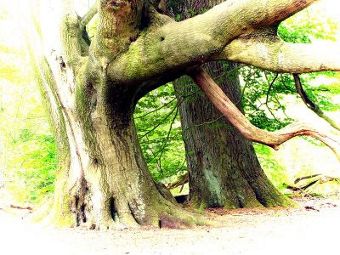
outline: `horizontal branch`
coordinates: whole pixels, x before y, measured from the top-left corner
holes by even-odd
[[[261,1],[255,0],[228,0],[218,5],[201,15],[179,22],[169,22],[160,26],[152,26],[147,30],[142,32],[135,42],[131,43],[130,47],[125,53],[118,57],[108,66],[108,74],[118,81],[129,81],[134,82],[140,80],[144,81],[177,69],[183,69],[195,65],[199,65],[210,60],[212,55],[222,51],[227,44],[242,34],[248,33],[261,27],[267,26],[271,26],[285,19],[306,7],[317,0],[282,0],[278,1],[274,0]]]
[[[273,132],[266,131],[258,128],[251,124],[214,81],[202,68],[194,71],[190,74],[193,79],[203,91],[214,105],[226,118],[243,136],[249,140],[267,145],[278,150],[278,146],[296,136],[311,136],[321,141],[334,152],[340,161],[340,142],[338,137],[332,137],[323,133],[323,131],[312,128],[304,124],[298,123],[292,124],[280,130]]]
[[[225,59],[246,64],[255,66],[264,69],[276,72],[293,73],[304,73],[329,70],[336,71],[340,71],[340,46],[338,43],[324,42],[307,44],[297,43],[288,43],[276,37],[255,36],[253,37],[241,37],[232,41],[231,43],[227,45],[220,55],[215,58],[218,59]]]

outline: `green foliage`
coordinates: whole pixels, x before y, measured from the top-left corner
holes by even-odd
[[[284,40],[288,42],[305,43],[310,43],[311,41],[310,36],[300,32],[303,29],[296,29],[286,26],[279,26],[278,33],[280,37]]]
[[[320,16],[316,19],[311,17],[306,10],[281,23],[278,29],[278,33],[280,37],[284,40],[288,42],[301,43],[310,43],[314,39],[332,40],[336,40],[335,33],[338,27],[337,23],[335,23],[332,19],[328,18],[324,18]]]
[[[28,129],[22,129],[17,137],[13,137],[12,146],[16,149],[17,154],[13,155],[8,163],[8,167],[13,170],[10,175],[12,180],[15,180],[8,185],[8,187],[19,201],[40,202],[46,194],[54,191],[54,185],[55,173],[57,165],[55,141],[51,135],[41,135],[32,133],[32,131]]]
[[[253,124],[258,127],[264,129],[271,130],[271,131],[279,129],[290,123],[291,119],[285,114],[285,107],[283,103],[283,96],[279,93],[291,93],[292,89],[291,84],[291,79],[287,84],[288,79],[284,76],[280,77],[274,73],[263,71],[259,69],[251,67],[244,67],[239,71],[243,81],[243,93],[242,102],[246,115]]]
[[[262,167],[266,174],[270,180],[274,185],[276,187],[282,192],[286,192],[285,188],[286,189],[285,183],[289,183],[289,178],[286,171],[279,161],[276,160],[273,154],[272,149],[267,146],[261,145],[263,144],[254,144],[254,147],[259,160]]]
[[[140,141],[141,147],[150,170],[153,176],[158,181],[173,176],[186,169],[184,157],[184,149],[181,134],[181,128],[178,113],[177,104],[172,85],[169,84],[151,92],[138,103],[134,116]]]
[[[12,28],[13,24],[8,20],[10,17],[7,12],[0,12],[0,38],[2,39],[0,45],[0,70],[1,74],[0,81],[0,169],[5,177],[5,185],[19,202],[24,203],[37,203],[41,201],[46,194],[50,194],[54,188],[54,183],[57,160],[56,157],[56,151],[54,139],[49,129],[47,120],[44,110],[42,106],[38,88],[33,80],[30,68],[30,64],[26,62],[26,57],[23,45],[20,44],[18,29]],[[17,35],[12,38],[7,35]]]

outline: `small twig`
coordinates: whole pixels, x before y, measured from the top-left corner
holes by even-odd
[[[16,209],[30,210],[31,212],[33,209],[33,208],[29,206],[25,207],[23,207],[11,204],[10,207]]]
[[[157,108],[142,115],[134,117],[136,118],[134,119],[138,119],[143,118],[149,115],[150,114],[160,110],[171,104],[172,102],[176,100],[176,98],[171,99],[169,102],[168,102]]]
[[[273,86],[273,85],[278,77],[278,73],[277,72],[275,76],[269,85],[266,96],[266,105],[268,104],[269,98],[270,93]],[[266,77],[267,79],[267,76]],[[268,82],[268,79],[267,80]]]
[[[166,120],[171,116],[174,111],[178,109],[177,106],[177,105],[161,120],[163,121],[158,122],[154,127],[144,133],[139,139],[141,140],[146,136],[152,132],[156,129],[162,124],[163,124],[165,120]]]
[[[313,174],[315,175],[311,175],[297,178],[294,182],[294,184],[296,184],[301,181],[307,179],[309,179],[320,176],[322,174]]]
[[[271,107],[268,104],[269,100],[269,96],[272,89],[274,83],[278,77],[278,73],[276,73],[275,77],[273,79],[270,83],[266,94],[266,99],[265,104],[268,110],[274,119],[279,122],[279,121],[273,112]],[[279,105],[281,106],[279,102],[275,96],[274,98]],[[267,81],[268,83],[268,80],[267,75],[265,75]]]
[[[213,120],[205,122],[199,124],[193,125],[191,126],[198,127],[206,125],[209,125],[214,123],[218,121],[223,118],[223,115],[221,115],[221,116]],[[187,129],[190,129],[190,127],[187,127]]]

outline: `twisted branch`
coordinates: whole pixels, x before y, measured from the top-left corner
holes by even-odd
[[[326,115],[317,104],[316,104],[309,98],[302,85],[301,78],[300,80],[299,74],[293,74],[295,85],[296,90],[298,94],[299,94],[306,106],[314,112],[321,118],[323,119],[331,125],[331,126],[339,131],[340,131],[340,128],[338,124],[333,120]]]
[[[200,68],[190,72],[192,78],[203,91],[214,105],[243,136],[249,140],[267,145],[277,150],[280,145],[294,137],[299,136],[310,136],[322,142],[334,152],[340,161],[340,142],[338,137],[332,137],[323,133],[323,131],[315,128],[312,128],[305,124],[301,123],[293,123],[280,130],[273,132],[266,131],[258,128],[251,124],[246,118],[231,101],[214,81],[203,69]]]

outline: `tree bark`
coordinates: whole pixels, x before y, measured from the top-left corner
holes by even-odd
[[[255,0],[238,1],[234,0],[227,1],[201,15],[181,22],[176,22],[164,15],[157,12],[147,1],[127,0],[97,0],[98,22],[95,35],[90,44],[86,32],[86,24],[94,14],[93,10],[82,18],[78,17],[69,7],[73,0],[64,0],[53,5],[62,4],[66,10],[60,31],[54,31],[53,17],[47,22],[38,19],[38,12],[29,16],[37,19],[29,25],[30,30],[26,35],[30,42],[31,55],[37,76],[37,81],[41,83],[42,93],[46,99],[58,142],[60,169],[57,180],[54,207],[51,214],[56,221],[71,225],[89,224],[90,227],[105,228],[121,224],[129,226],[144,225],[176,227],[182,225],[204,223],[202,217],[184,210],[173,203],[164,189],[154,183],[147,169],[137,140],[132,115],[137,101],[149,91],[177,78],[205,62],[213,60],[218,57],[232,40],[265,26],[270,26],[277,23],[309,5],[316,0],[286,0],[278,1],[270,0],[262,2]],[[196,80],[218,105],[221,95],[214,83],[202,72],[197,72]],[[252,184],[260,174],[243,173],[257,197],[264,197],[258,183]],[[53,2],[42,1],[37,4],[34,0],[29,6],[39,7]],[[53,8],[47,8],[48,12],[48,16],[52,15]],[[239,203],[249,203],[237,196]],[[217,99],[212,95],[216,91]],[[24,0],[20,6],[27,4]],[[28,6],[23,13],[27,13]]]
[[[207,97],[198,91],[193,81],[188,77],[183,77],[174,82],[175,91],[180,103],[180,113],[189,174],[189,203],[197,208],[217,207],[234,208],[266,206],[285,206],[291,204],[288,198],[278,192],[265,175],[257,158],[252,144],[243,137],[229,122],[225,121],[221,114],[211,103]],[[208,63],[204,67],[212,77],[216,78],[221,88],[240,109],[241,107],[241,93],[236,64],[221,61]],[[183,18],[189,18],[195,13],[201,12],[222,2],[221,0],[205,1],[187,1],[169,5],[170,11],[174,16],[179,15]]]
[[[154,182],[148,170],[139,145],[132,116],[136,102],[138,85],[126,86],[126,83],[112,81],[108,76],[106,70],[109,61],[108,52],[118,54],[125,49],[138,31],[136,23],[128,22],[127,26],[132,26],[131,30],[121,27],[115,30],[119,33],[119,43],[106,39],[111,32],[106,30],[115,24],[123,25],[115,19],[110,20],[108,12],[116,12],[116,2],[110,2],[98,0],[101,18],[98,34],[90,47],[83,40],[81,28],[85,26],[79,16],[72,13],[66,15],[60,28],[62,47],[58,49],[58,45],[48,45],[50,54],[42,51],[42,35],[38,20],[33,20],[31,28],[35,28],[25,35],[29,38],[29,50],[34,72],[47,106],[52,126],[54,129],[58,145],[59,165],[53,206],[49,215],[51,221],[57,225],[68,226],[77,226],[82,225],[92,228],[102,229],[139,226],[174,227],[189,226],[193,224],[203,224],[207,222],[201,215],[185,210],[177,204],[168,191]],[[123,11],[137,10],[141,9],[137,1],[130,4],[137,4],[136,8],[123,6]],[[117,17],[126,18],[121,12]],[[124,36],[120,36],[120,30],[124,32]],[[35,18],[39,15],[31,15]]]
[[[268,179],[262,169],[257,158],[252,144],[243,137],[229,122],[225,121],[221,114],[211,103],[205,95],[199,93],[191,80],[186,77],[175,82],[175,87],[179,100],[183,100],[180,106],[180,111],[189,173],[190,203],[195,207],[201,208],[214,207],[236,208],[266,206],[287,206],[292,204],[288,198],[278,192]],[[241,93],[237,75],[234,69],[235,65],[228,63],[210,63],[207,67],[213,77],[218,77],[222,89],[238,107],[241,107]],[[189,95],[195,93],[195,95],[185,98],[181,95]],[[234,75],[229,74],[234,70]]]

